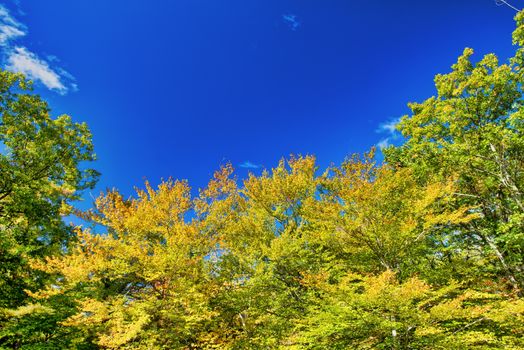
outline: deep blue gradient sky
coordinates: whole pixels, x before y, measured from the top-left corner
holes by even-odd
[[[203,187],[220,164],[230,161],[237,167],[239,176],[245,176],[249,170],[238,166],[245,162],[272,168],[281,157],[296,153],[317,155],[321,167],[340,162],[349,154],[366,150],[388,136],[377,132],[381,124],[389,122],[408,112],[406,102],[420,101],[434,94],[433,78],[436,73],[445,73],[466,46],[474,48],[478,59],[486,52],[495,52],[505,61],[512,53],[511,37],[515,12],[490,0],[351,1],[347,0],[202,0],[145,1],[117,0],[61,1],[22,0],[16,3],[5,0],[4,5],[15,19],[26,27],[28,33],[17,42],[49,62],[49,67],[60,66],[74,77],[79,90],[60,94],[38,83],[36,91],[49,101],[55,114],[68,113],[77,121],[87,121],[93,133],[98,160],[95,166],[102,174],[98,190],[113,186],[128,194],[146,178],[155,184],[163,177],[187,178],[194,188]],[[524,1],[514,0],[513,4],[522,8]]]

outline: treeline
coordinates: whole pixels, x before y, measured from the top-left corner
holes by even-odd
[[[224,165],[194,198],[186,181],[168,180],[154,188],[147,183],[130,200],[113,190],[97,198],[93,209],[79,214],[71,205],[84,189],[93,187],[99,174],[82,164],[95,159],[89,129],[65,116],[52,120],[47,104],[29,91],[30,85],[22,76],[4,71],[0,72],[0,347],[7,349],[495,349],[524,349],[524,134],[524,14],[518,14],[514,41],[518,49],[508,64],[500,64],[492,53],[473,63],[471,50],[467,48],[448,74],[435,76],[436,96],[410,106],[412,112],[397,125],[405,140],[401,146],[384,149],[385,162],[376,163],[373,150],[366,154],[350,156],[342,164],[320,171],[313,156],[298,156],[282,161],[274,168],[239,182],[231,165]],[[62,217],[74,213],[104,229],[106,233],[97,235],[88,228],[65,226]]]

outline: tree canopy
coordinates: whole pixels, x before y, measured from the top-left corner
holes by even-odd
[[[9,344],[17,344],[18,341],[10,336],[19,336],[18,332],[24,332],[15,320],[13,325],[6,321],[11,313],[10,309],[23,308],[28,301],[27,291],[37,291],[49,282],[48,276],[30,267],[28,260],[61,254],[76,238],[70,227],[65,225],[62,217],[72,211],[71,202],[79,198],[80,191],[93,186],[98,176],[97,172],[83,166],[82,162],[95,160],[91,139],[91,135],[86,125],[75,123],[66,114],[52,119],[47,103],[37,95],[31,93],[31,84],[20,74],[0,70],[0,275],[0,347],[5,340]],[[39,327],[30,327],[25,331],[32,332]]]
[[[147,182],[127,199],[115,189],[101,194],[91,209],[80,215],[105,231],[99,234],[90,227],[66,227],[60,217],[71,211],[70,202],[95,182],[97,173],[80,165],[95,158],[87,126],[73,123],[69,117],[50,118],[48,106],[38,96],[25,93],[28,84],[19,74],[0,73],[2,114],[0,128],[2,178],[0,184],[0,346],[7,348],[150,349],[524,349],[524,145],[524,13],[517,14],[514,38],[516,53],[507,64],[500,64],[492,53],[475,62],[472,49],[466,49],[448,73],[435,77],[436,95],[420,103],[410,103],[411,113],[403,118],[397,127],[404,137],[403,144],[385,149],[385,161],[378,162],[374,151],[349,157],[341,164],[320,170],[313,155],[299,155],[280,160],[276,167],[238,180],[230,163],[219,168],[205,188],[193,193],[187,181],[168,179],[155,186]]]

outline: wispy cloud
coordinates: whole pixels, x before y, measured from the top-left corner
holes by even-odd
[[[0,4],[0,50],[2,67],[10,71],[23,73],[30,79],[34,81],[39,82],[48,88],[61,94],[66,94],[69,90],[76,91],[77,89],[74,77],[60,67],[54,67],[50,64],[57,61],[56,56],[48,56],[47,60],[38,56],[36,53],[21,45],[16,44],[16,41],[26,36],[28,32],[27,27],[12,16],[7,8]]]
[[[241,168],[250,169],[257,169],[261,167],[260,165],[252,163],[253,162],[247,161],[242,162],[244,163],[239,164],[240,169]]]
[[[399,122],[400,122],[400,118],[397,118],[384,123],[382,123],[380,124],[377,130],[377,132],[386,132],[392,135],[397,134],[398,132],[396,128]]]
[[[390,140],[389,138],[385,138],[385,139],[380,140],[376,145],[378,148],[382,150],[382,149],[386,148],[392,144],[390,144]]]
[[[296,15],[292,14],[286,14],[282,15],[282,17],[283,20],[288,26],[291,30],[296,31],[301,25],[301,24],[298,20]]]
[[[5,46],[9,44],[11,40],[21,37],[26,35],[27,30],[24,25],[17,21],[11,16],[6,8],[0,5],[0,45]]]
[[[26,75],[30,80],[38,80],[51,90],[54,90],[62,94],[66,93],[68,89],[62,82],[60,76],[51,68],[47,62],[39,58],[33,53],[29,51],[24,47],[15,47],[7,58],[7,62],[6,69],[11,71],[20,72]]]
[[[379,149],[383,149],[388,147],[388,146],[392,145],[392,141],[397,139],[401,136],[397,129],[397,126],[400,121],[400,118],[396,118],[380,124],[379,125],[376,131],[377,133],[386,134],[387,136],[381,139],[376,145]]]

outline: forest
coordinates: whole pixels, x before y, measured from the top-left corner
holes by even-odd
[[[403,117],[396,127],[403,137],[403,144],[348,156],[345,161],[321,170],[313,155],[295,155],[283,158],[274,167],[240,180],[231,164],[222,165],[196,196],[187,180],[165,179],[156,187],[147,182],[137,185],[136,193],[131,199],[112,189],[98,196],[90,210],[79,210],[74,203],[97,182],[100,174],[89,166],[96,160],[90,129],[66,115],[52,117],[48,103],[32,91],[32,84],[22,74],[0,71],[0,349],[524,349],[524,12],[516,15],[515,53],[508,63],[500,63],[493,53],[478,59],[466,48],[448,73],[435,76],[435,96],[409,105],[411,113]],[[65,218],[73,215],[83,219],[85,225],[70,225]]]

